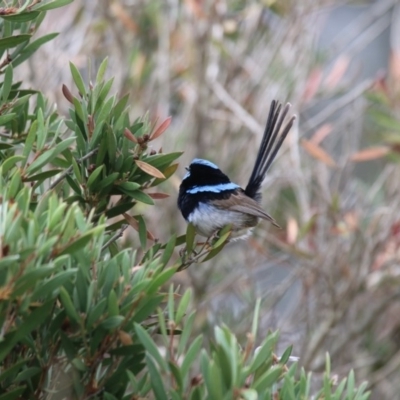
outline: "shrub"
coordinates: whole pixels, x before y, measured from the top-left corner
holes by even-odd
[[[99,67],[94,84],[87,86],[75,65],[69,64],[76,88],[63,87],[63,94],[71,106],[68,119],[60,116],[39,91],[24,89],[24,82],[14,82],[13,69],[30,57],[36,49],[56,35],[52,34],[31,41],[47,10],[68,4],[70,0],[28,1],[24,6],[3,8],[1,12],[2,38],[0,42],[2,81],[0,91],[0,293],[0,399],[79,398],[129,399],[133,398],[180,399],[302,399],[312,397],[330,399],[367,399],[366,384],[355,388],[353,372],[335,388],[330,376],[330,362],[327,356],[325,376],[320,390],[311,389],[311,375],[297,369],[297,362],[288,367],[290,348],[279,358],[273,353],[279,334],[270,332],[255,351],[259,303],[256,309],[253,325],[246,344],[242,347],[228,327],[216,327],[211,349],[204,349],[202,336],[191,338],[195,312],[189,312],[191,292],[187,290],[180,296],[171,284],[166,294],[164,287],[176,272],[194,262],[212,258],[221,250],[229,234],[228,230],[209,247],[203,247],[194,257],[195,235],[191,226],[183,237],[173,237],[165,244],[159,243],[147,229],[143,215],[130,213],[164,198],[164,194],[153,190],[174,173],[179,152],[165,154],[148,150],[148,144],[167,130],[170,120],[166,120],[155,129],[145,117],[130,121],[127,96],[120,99],[110,93],[113,80],[104,81],[107,59]],[[128,225],[138,231],[140,241],[125,249],[117,242]],[[187,243],[180,257],[173,255],[175,247]]]

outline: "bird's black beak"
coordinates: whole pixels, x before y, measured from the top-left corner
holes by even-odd
[[[185,168],[188,172],[190,170],[189,167],[185,167]]]

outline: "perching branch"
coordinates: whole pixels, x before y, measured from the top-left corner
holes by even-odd
[[[71,165],[68,169],[57,178],[50,186],[50,190],[54,189],[63,179],[73,171],[73,166]],[[98,147],[92,150],[84,156],[79,159],[78,160],[79,163],[89,158],[93,155],[97,153],[98,149]]]

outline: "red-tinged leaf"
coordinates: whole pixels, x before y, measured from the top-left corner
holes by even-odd
[[[133,217],[126,213],[123,213],[123,215],[126,220],[130,226],[138,232],[139,232],[139,222]],[[152,235],[147,229],[147,239],[154,241],[155,239],[154,235]]]
[[[301,144],[306,151],[313,157],[318,160],[331,167],[335,167],[336,165],[335,161],[332,158],[327,152],[317,145],[312,142],[305,139],[302,139]]]
[[[72,104],[73,104],[73,96],[68,87],[64,84],[62,86],[62,92],[65,98]]]
[[[310,74],[307,80],[306,84],[302,98],[303,102],[306,102],[310,101],[314,97],[317,92],[321,82],[322,76],[322,72],[320,68],[315,68]]]
[[[170,195],[163,193],[147,193],[150,197],[157,200],[158,199],[164,199],[169,197]]]
[[[173,164],[165,168],[163,172],[166,179],[170,178],[176,171],[178,167],[179,164]],[[164,180],[161,179],[155,179],[151,185],[152,186],[156,186]]]
[[[124,346],[132,345],[133,343],[133,342],[132,338],[130,334],[122,330],[118,332],[118,335],[121,342]]]
[[[124,136],[129,140],[137,144],[138,142],[137,138],[132,134],[128,128],[125,128],[124,132]]]
[[[150,137],[150,140],[153,140],[157,138],[163,134],[169,126],[171,122],[172,118],[173,117],[168,117],[154,132]]]
[[[350,158],[351,161],[358,162],[363,162],[381,158],[388,154],[390,151],[390,147],[378,146],[362,150],[353,154]]]
[[[287,224],[287,243],[288,243],[292,245],[296,243],[298,236],[299,231],[299,227],[297,222],[293,217],[289,217]]]
[[[123,215],[124,217],[131,227],[137,231],[139,230],[139,224],[137,220],[133,217],[126,213],[123,213]]]
[[[325,80],[325,84],[328,89],[335,89],[335,88],[339,83],[343,77],[343,76],[347,70],[350,62],[350,58],[346,55],[344,54],[339,57],[334,64],[330,72],[326,78]]]
[[[140,160],[136,160],[135,162],[138,167],[143,171],[147,173],[147,174],[156,178],[162,179],[166,179],[163,173],[156,168],[149,164],[145,162]]]
[[[138,27],[134,20],[130,18],[124,7],[118,2],[111,2],[110,9],[114,16],[118,18],[124,27],[135,34],[138,32]]]
[[[317,129],[313,135],[310,140],[313,144],[318,145],[332,132],[333,128],[334,127],[330,124],[327,123],[323,125],[318,129]]]
[[[390,93],[389,88],[387,82],[387,76],[382,73],[380,74],[378,73],[372,85],[373,92],[374,91],[385,96],[385,101],[386,99],[388,103],[389,101],[389,97]]]
[[[202,3],[195,0],[185,0],[185,4],[190,13],[194,15],[196,19],[205,19],[208,17],[207,16],[204,10],[204,6]]]
[[[398,87],[400,83],[400,49],[393,49],[390,56],[390,62],[389,66],[390,76],[394,84]]]

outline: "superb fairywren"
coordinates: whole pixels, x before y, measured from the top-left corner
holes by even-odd
[[[286,104],[281,114],[281,105],[272,101],[264,133],[254,166],[248,184],[244,190],[238,185],[234,183],[212,162],[202,159],[194,159],[188,168],[180,186],[178,200],[178,206],[184,218],[193,224],[199,234],[208,237],[227,225],[231,224],[232,228],[231,238],[238,238],[247,235],[252,227],[256,226],[260,218],[267,220],[279,227],[275,220],[262,209],[259,204],[261,198],[260,187],[272,162],[293,124],[294,115],[285,126],[278,140],[278,135],[291,104]]]

